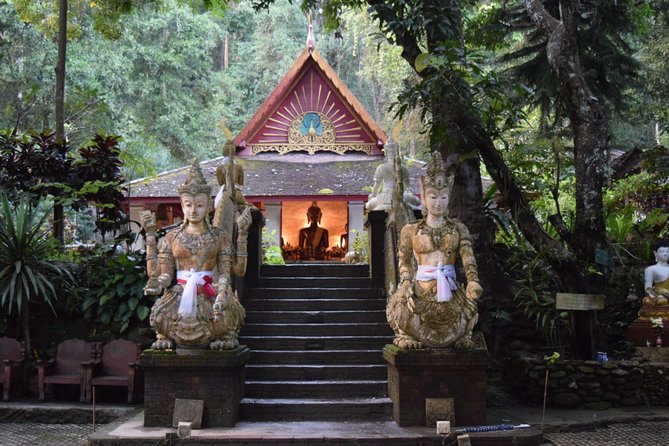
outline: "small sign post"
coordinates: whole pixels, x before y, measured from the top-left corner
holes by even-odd
[[[596,294],[556,293],[556,309],[569,311],[570,313],[574,334],[573,344],[581,359],[594,359],[595,352],[597,351],[598,337],[598,324],[596,315],[596,311],[604,309],[605,305],[605,295]]]

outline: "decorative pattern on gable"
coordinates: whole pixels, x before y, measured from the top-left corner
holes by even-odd
[[[343,155],[347,152],[362,152],[368,155],[380,155],[386,136],[319,53],[315,49],[311,53],[305,50],[288,73],[235,140],[235,144],[244,149],[240,155],[253,155],[264,152],[277,152],[282,155],[291,152],[306,152],[312,155],[318,152],[332,152]]]
[[[310,154],[320,151],[327,151],[343,154],[348,151],[362,151],[371,156],[376,141],[363,126],[363,124],[352,112],[329,82],[324,78],[313,64],[307,68],[290,93],[286,95],[250,142],[252,154],[271,151],[283,154],[294,151],[306,151]]]

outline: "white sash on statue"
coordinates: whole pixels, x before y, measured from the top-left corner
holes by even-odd
[[[456,275],[454,265],[448,265],[444,266],[442,262],[439,262],[437,267],[426,265],[419,265],[416,277],[416,280],[421,281],[426,281],[437,280],[437,302],[447,302],[451,300],[452,296],[452,290],[456,290],[457,286],[455,282]]]
[[[213,271],[202,271],[196,272],[193,268],[189,271],[183,270],[177,270],[177,281],[181,283],[185,281],[178,311],[178,314],[185,316],[192,316],[196,314],[198,287],[203,285],[207,282],[204,279],[205,276],[213,276]]]

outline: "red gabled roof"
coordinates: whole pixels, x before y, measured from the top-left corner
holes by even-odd
[[[312,111],[317,111],[328,117],[328,113],[332,114],[333,122],[337,122],[336,138],[338,143],[356,143],[371,144],[374,149],[372,154],[379,155],[387,137],[383,131],[316,49],[311,50],[305,49],[299,56],[291,68],[234,140],[236,147],[246,147],[253,144],[284,144],[288,142],[288,126],[298,115]],[[239,153],[247,156],[251,153]]]

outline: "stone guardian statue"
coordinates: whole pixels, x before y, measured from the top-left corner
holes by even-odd
[[[149,294],[162,295],[151,308],[150,321],[151,327],[156,331],[157,339],[152,345],[152,349],[165,350],[174,348],[228,350],[238,346],[237,336],[245,317],[245,312],[231,286],[231,277],[234,261],[232,227],[227,231],[208,223],[207,218],[211,205],[211,188],[206,182],[198,164],[195,160],[191,166],[185,183],[178,187],[184,219],[180,226],[171,230],[156,243],[155,222],[150,212],[143,213],[142,222],[147,234],[147,267],[149,278],[145,292]]]
[[[395,333],[394,344],[403,349],[417,349],[425,347],[439,348],[444,347],[473,348],[472,331],[478,319],[476,300],[483,292],[479,282],[476,263],[469,231],[461,221],[447,216],[448,199],[453,180],[453,176],[447,176],[441,156],[438,152],[433,152],[427,167],[427,176],[421,177],[421,200],[424,207],[424,219],[404,225],[401,230],[398,249],[399,285],[388,301],[386,312],[388,322]],[[457,281],[454,265],[458,254],[462,260],[467,284],[465,289]]]

